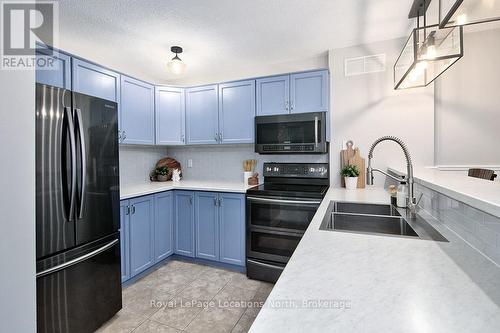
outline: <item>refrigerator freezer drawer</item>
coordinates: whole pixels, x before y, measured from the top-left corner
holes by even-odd
[[[84,333],[93,332],[122,308],[120,269],[120,252],[119,235],[115,234],[111,236],[92,243],[38,263],[37,292],[37,332],[61,332]]]

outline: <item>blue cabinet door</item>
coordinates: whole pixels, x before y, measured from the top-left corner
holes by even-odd
[[[329,93],[329,76],[327,70],[318,71],[294,74],[290,75],[291,80],[290,85],[290,109],[291,113],[319,112],[324,111],[328,111],[329,107],[328,105],[329,101],[328,97]]]
[[[154,145],[154,86],[144,82],[122,75],[121,80],[120,118],[120,128],[124,139],[122,143],[129,144],[139,144]]]
[[[73,58],[72,63],[72,86],[74,91],[77,92],[119,103],[120,97],[120,76],[119,74],[101,67],[84,61],[80,59]]]
[[[218,120],[218,92],[217,85],[212,85],[208,86],[205,86],[186,89],[186,126],[187,144],[217,144],[219,135]]]
[[[130,212],[129,233],[130,255],[130,268],[131,278],[153,265],[154,261],[154,205],[153,196],[145,196],[141,197],[130,199]]]
[[[258,116],[267,115],[289,114],[289,75],[285,75],[283,76],[278,76],[259,79],[256,80],[256,99],[257,103],[256,108],[256,112]]]
[[[175,246],[174,253],[191,257],[195,257],[194,228],[194,192],[188,191],[175,191],[174,196],[174,209],[175,231]]]
[[[245,266],[245,195],[241,194],[225,193],[220,193],[220,205],[219,209],[220,221],[219,225],[220,227],[220,261],[226,263],[243,266]]]
[[[124,282],[130,278],[130,274],[129,257],[130,259],[129,250],[129,236],[128,232],[129,224],[129,200],[124,200],[120,202],[120,241],[121,263],[121,281]]]
[[[173,252],[174,229],[173,208],[173,195],[172,190],[154,195],[155,217],[154,235],[155,251],[155,262],[160,261],[174,253]]]
[[[156,117],[156,145],[185,145],[185,93],[183,88],[178,88],[158,86],[155,89],[156,96],[155,101],[156,105],[155,109]]]
[[[36,67],[36,82],[70,90],[71,88],[71,57],[68,55],[59,51],[50,54],[49,49],[42,49],[36,48],[36,55],[37,59],[43,58],[47,59],[47,62],[51,62],[51,66]]]
[[[196,192],[195,197],[195,228],[196,250],[196,257],[211,260],[218,260],[219,256],[219,226],[218,201],[219,195],[215,192]]]
[[[226,144],[243,143],[254,143],[254,137],[255,98],[255,80],[249,80],[222,84],[219,85],[219,117],[220,143]]]

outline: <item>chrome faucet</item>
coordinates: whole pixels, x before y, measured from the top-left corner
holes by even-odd
[[[411,157],[406,145],[402,140],[396,137],[392,136],[385,136],[378,139],[371,145],[368,156],[367,179],[367,185],[373,185],[373,181],[374,177],[373,172],[376,171],[381,173],[401,183],[405,181],[408,185],[408,191],[407,206],[411,211],[415,211],[417,204],[417,200],[414,194],[414,188],[413,167]],[[393,141],[397,143],[402,149],[404,153],[406,159],[407,165],[407,175],[405,179],[401,179],[393,176],[379,169],[373,168],[371,166],[371,161],[373,157],[373,152],[376,146],[383,141]]]

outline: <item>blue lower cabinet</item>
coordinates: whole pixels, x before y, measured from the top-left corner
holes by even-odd
[[[219,225],[220,261],[225,263],[243,266],[245,265],[245,194],[221,193],[220,195],[219,219],[220,221]]]
[[[154,203],[153,196],[146,196],[130,199],[129,239],[130,251],[130,273],[132,277],[148,268],[154,264]]]
[[[124,200],[120,202],[120,240],[121,262],[121,277],[122,283],[130,278],[130,268],[128,260],[129,258],[129,241],[128,237],[129,217],[130,210],[129,209],[129,200]]]
[[[219,260],[219,211],[218,207],[219,197],[218,193],[212,192],[196,192],[195,197],[195,228],[196,250],[196,257],[211,260]]]
[[[154,238],[154,245],[155,251],[154,250],[155,263],[173,254],[174,248],[173,246],[174,242],[174,229],[173,206],[173,194],[170,190],[169,192],[164,192],[154,195],[154,204],[155,210],[154,229],[155,233]]]
[[[195,194],[191,191],[174,191],[174,209],[175,231],[175,242],[174,253],[185,256],[194,257],[195,255],[194,226],[194,198]]]

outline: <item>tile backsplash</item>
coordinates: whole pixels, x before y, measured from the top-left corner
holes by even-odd
[[[415,184],[415,190],[417,197],[422,193],[422,198],[420,202],[419,207],[425,210],[440,222],[459,236],[472,246],[488,257],[498,265],[500,266],[500,218],[496,217],[435,191],[420,184]]]
[[[188,147],[169,147],[168,152],[170,157],[174,158],[180,162],[182,166],[184,180],[190,180],[220,181],[235,182],[243,181],[243,161],[247,159],[257,159],[257,164],[256,169],[262,180],[262,166],[264,162],[295,162],[324,163],[328,163],[328,155],[260,155],[254,152],[254,145],[249,145]],[[188,169],[188,161],[190,158],[193,162],[192,167]]]
[[[120,185],[130,184],[143,182],[149,180],[149,173],[154,167],[157,161],[162,158],[167,156],[167,147],[141,146],[124,146],[120,145],[119,150],[120,176]]]

